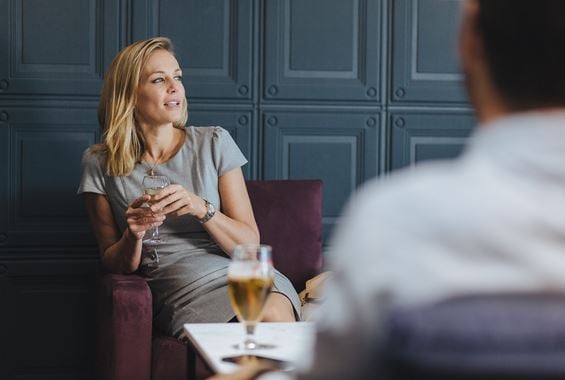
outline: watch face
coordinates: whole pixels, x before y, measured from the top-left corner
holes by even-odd
[[[215,208],[212,203],[211,203],[206,200],[205,199],[207,212],[206,214],[200,221],[201,223],[205,223],[206,222],[214,216],[215,212]]]
[[[214,208],[213,204],[208,202],[207,205],[207,213],[209,214],[213,214],[215,212],[215,208]]]

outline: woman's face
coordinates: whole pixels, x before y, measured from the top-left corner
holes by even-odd
[[[185,91],[182,82],[182,73],[178,63],[174,56],[164,49],[160,49],[153,52],[150,56],[141,72],[140,80],[137,92],[137,100],[135,110],[136,121],[141,124],[156,125],[168,124],[180,119],[182,115],[183,107],[185,100]]]

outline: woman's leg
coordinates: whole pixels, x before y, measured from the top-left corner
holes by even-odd
[[[269,296],[265,308],[265,312],[262,320],[265,322],[295,322],[296,320],[294,310],[292,305],[289,299],[284,295],[280,293],[274,292]]]

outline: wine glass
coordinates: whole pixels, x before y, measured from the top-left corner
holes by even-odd
[[[168,177],[160,175],[146,175],[143,179],[142,186],[143,184],[144,193],[151,196],[151,200],[148,201],[147,207],[149,207],[152,202],[154,196],[162,189],[166,188],[170,183]],[[158,226],[153,229],[148,231],[149,238],[143,240],[143,243],[147,245],[155,245],[165,242],[160,236]]]
[[[261,319],[267,299],[272,290],[274,275],[271,256],[271,247],[266,245],[246,244],[237,245],[234,249],[228,271],[228,286],[230,301],[239,321],[245,325],[246,337],[244,342],[235,348],[250,350],[275,347],[272,345],[260,344],[255,341],[254,336],[255,327]]]

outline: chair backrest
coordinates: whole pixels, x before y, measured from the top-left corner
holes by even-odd
[[[435,304],[392,312],[387,329],[389,333],[383,348],[385,359],[393,373],[392,379],[537,379],[565,379],[565,294],[526,294],[499,294],[458,297]]]
[[[306,281],[320,272],[322,264],[322,180],[267,180],[265,181],[250,181],[246,182],[253,209],[260,233],[262,243],[272,246],[274,267],[289,278],[298,292],[304,289]]]

